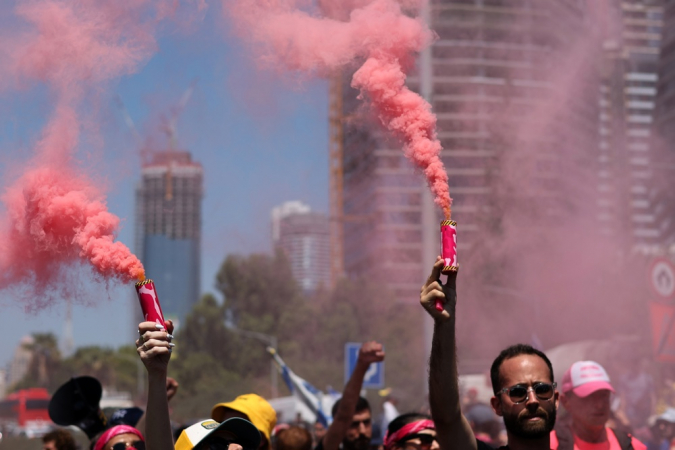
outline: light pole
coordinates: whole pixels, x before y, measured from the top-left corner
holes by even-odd
[[[227,324],[226,323],[226,328],[245,337],[256,339],[268,345],[277,351],[277,338],[274,336],[259,332],[240,329]],[[278,386],[277,369],[273,359],[270,362],[271,390],[271,398],[278,398]]]

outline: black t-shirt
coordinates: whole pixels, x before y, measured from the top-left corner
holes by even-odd
[[[495,450],[492,446],[491,446],[484,442],[478,439],[477,440],[477,450]],[[496,449],[497,450],[508,450],[508,446],[503,446]]]

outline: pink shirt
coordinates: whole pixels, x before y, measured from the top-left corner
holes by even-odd
[[[619,443],[611,429],[607,428],[607,433],[608,440],[600,443],[589,443],[582,440],[575,436],[574,450],[622,450]],[[648,447],[631,435],[631,440],[634,450],[646,450]],[[551,434],[551,439],[550,444],[552,450],[557,450],[558,446],[558,441],[554,430]]]

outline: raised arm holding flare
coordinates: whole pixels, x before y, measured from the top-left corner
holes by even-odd
[[[493,362],[490,373],[494,395],[491,400],[491,405],[495,413],[503,418],[508,438],[508,446],[501,450],[550,450],[550,434],[555,424],[558,398],[552,365],[544,353],[528,345],[516,344],[504,349]],[[439,256],[433,267],[431,274],[421,291],[420,301],[425,310],[431,315],[435,322],[430,361],[430,376],[429,383],[431,411],[441,449],[486,450],[492,448],[476,439],[465,417],[461,414],[458,381],[455,338],[456,274],[450,274],[444,286],[439,280],[443,263]],[[436,299],[443,303],[443,311],[438,311],[435,307]]]
[[[148,396],[145,420],[145,433],[147,450],[162,450],[173,449],[173,440],[169,414],[167,390],[167,371],[173,345],[169,331],[174,330],[171,321],[167,321],[168,331],[154,322],[142,322],[139,326],[139,338],[136,342],[137,351],[148,372]]]
[[[420,303],[435,321],[430,361],[429,394],[431,411],[441,449],[447,450],[456,449],[476,450],[477,445],[476,439],[467,420],[461,415],[456,355],[455,334],[456,277],[458,272],[451,272],[445,285],[440,282],[441,271],[444,265],[443,261],[439,256],[433,267],[431,274],[420,292]],[[435,306],[437,300],[441,301],[444,307],[442,311],[437,310]]]
[[[341,443],[344,450],[369,450],[372,436],[372,417],[369,405],[365,399],[360,399],[360,392],[365,375],[371,363],[383,361],[385,356],[382,344],[372,341],[363,344],[359,351],[358,359],[354,370],[343,391],[343,395],[334,408],[333,421],[319,446],[323,446],[323,450],[338,450]]]

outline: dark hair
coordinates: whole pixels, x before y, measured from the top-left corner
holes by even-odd
[[[312,450],[312,435],[304,427],[296,426],[292,426],[279,432],[276,437],[276,450]]]
[[[42,438],[42,443],[54,442],[55,446],[57,450],[76,450],[77,448],[76,443],[71,433],[64,429],[57,429],[46,434]]]
[[[360,397],[356,405],[355,414],[363,411],[371,411],[369,403],[365,398]],[[332,408],[331,413],[334,418],[336,414],[342,399],[343,398],[339,398],[335,403]]]
[[[521,355],[534,355],[539,357],[545,362],[549,369],[550,375],[550,381],[554,382],[553,368],[551,363],[547,356],[542,352],[531,346],[526,344],[515,344],[501,351],[493,363],[490,370],[490,375],[493,391],[496,395],[501,387],[500,372],[500,368],[504,361]]]
[[[387,428],[387,432],[389,436],[396,432],[404,426],[410,423],[415,422],[419,420],[431,420],[431,417],[425,414],[413,412],[400,415],[394,419],[390,422]]]

